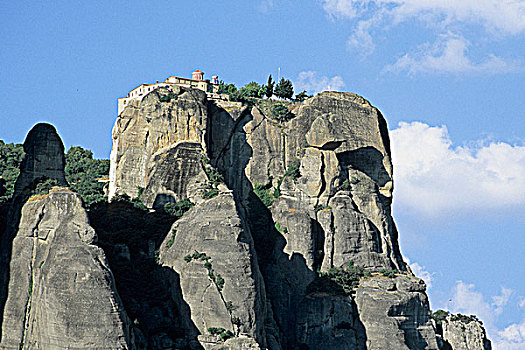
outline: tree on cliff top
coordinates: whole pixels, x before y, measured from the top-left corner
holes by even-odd
[[[267,98],[271,98],[272,95],[273,97],[274,91],[274,82],[272,78],[272,77],[271,73],[268,78],[267,84],[265,86],[265,94]]]
[[[281,78],[281,79],[275,88],[275,95],[281,98],[290,99],[292,98],[294,92],[293,87],[293,85],[291,81],[287,79]]]
[[[252,98],[260,98],[262,97],[261,90],[261,86],[256,82],[252,81],[243,87],[239,90],[240,97],[243,99]]]

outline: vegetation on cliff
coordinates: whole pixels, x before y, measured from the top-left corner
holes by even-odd
[[[6,202],[12,197],[15,183],[20,171],[19,167],[24,155],[23,146],[20,144],[11,143],[7,144],[2,140],[0,140],[0,203]]]
[[[370,276],[370,272],[359,266],[357,266],[351,261],[346,268],[344,267],[339,268],[335,267],[330,268],[327,272],[320,273],[320,278],[324,280],[330,280],[336,283],[346,294],[350,295],[357,287],[361,278],[366,276]]]
[[[70,185],[71,189],[79,194],[82,198],[85,206],[89,208],[95,203],[105,201],[104,190],[104,183],[98,180],[107,178],[109,174],[109,160],[104,160],[94,159],[91,151],[77,146],[70,148],[66,154],[66,162],[65,169],[66,179]]]
[[[221,80],[219,83],[219,88],[218,93],[229,95],[230,101],[253,103],[255,99],[262,99],[265,97],[269,99],[274,95],[281,99],[289,100],[293,100],[301,102],[309,97],[305,90],[295,95],[295,99],[293,98],[294,94],[294,89],[293,84],[290,79],[281,78],[276,86],[271,74],[269,75],[267,83],[262,85],[254,81],[252,81],[240,88],[231,83],[228,84]]]

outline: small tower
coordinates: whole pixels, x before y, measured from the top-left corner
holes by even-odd
[[[218,84],[218,77],[219,76],[216,75],[212,76],[212,80],[211,83],[216,84]]]
[[[201,70],[197,70],[192,73],[192,78],[193,80],[197,80],[202,81],[204,76],[204,72],[200,71]]]

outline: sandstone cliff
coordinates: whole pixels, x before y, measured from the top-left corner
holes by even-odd
[[[103,251],[95,245],[98,236],[89,224],[87,214],[78,195],[67,189],[54,189],[49,194],[33,196],[25,203],[38,183],[47,180],[54,180],[58,185],[67,186],[64,171],[64,147],[54,127],[48,124],[37,124],[29,133],[24,143],[25,156],[22,162],[9,215],[7,231],[2,236],[2,291],[1,310],[3,311],[0,348],[5,349],[46,349],[69,348],[87,349],[91,348],[120,349],[130,348],[131,340],[129,322],[115,287],[114,279]]]
[[[23,208],[19,228],[13,243],[13,251],[10,267],[9,289],[2,322],[2,339],[0,345],[1,349],[57,349],[66,348],[89,349],[126,349],[130,342],[129,323],[115,288],[113,277],[102,249],[92,244],[96,241],[96,234],[89,224],[79,196],[68,190],[56,190],[43,198],[30,201]]]
[[[109,194],[110,203],[99,203],[86,212],[78,195],[64,188],[26,202],[36,182],[48,178],[65,187],[63,146],[54,128],[47,125],[35,127],[25,142],[26,155],[10,212],[8,228],[2,239],[2,336],[0,347],[8,349],[233,349],[367,349],[371,350],[442,349],[491,349],[482,326],[477,320],[450,317],[437,323],[432,319],[424,282],[412,274],[399,251],[397,230],[391,214],[393,175],[387,126],[382,114],[362,97],[348,93],[324,92],[301,103],[261,100],[244,103],[207,100],[205,92],[181,87],[160,88],[129,104],[118,117],[113,130]]]
[[[198,205],[176,222],[160,248],[160,263],[176,272],[181,291],[171,297],[185,299],[192,325],[186,325],[187,335],[198,331],[200,344],[208,349],[213,346],[213,328],[230,329],[272,349],[310,348],[351,349],[440,349],[443,343],[433,324],[423,281],[412,275],[399,251],[397,232],[391,213],[393,181],[387,125],[381,113],[360,96],[346,93],[325,92],[302,103],[287,104],[288,116],[280,120],[272,114],[272,101],[256,101],[251,105],[222,101],[206,101],[205,95],[183,88],[154,91],[124,110],[117,120],[113,134],[111,193],[138,196],[138,188],[145,188],[142,197],[146,205],[157,208],[187,198]],[[318,276],[345,268],[350,262],[372,273],[350,292],[342,292]],[[224,291],[213,282],[215,272],[224,280]],[[245,287],[227,290],[228,285]],[[392,271],[388,278],[380,271]],[[239,276],[238,268],[248,276]],[[216,192],[220,197],[210,199]]]

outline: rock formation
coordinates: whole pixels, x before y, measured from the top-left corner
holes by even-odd
[[[209,335],[210,328],[222,328],[255,339],[264,347],[266,341],[264,324],[266,309],[264,285],[259,271],[252,239],[239,217],[232,193],[223,193],[192,209],[174,224],[160,251],[160,264],[171,268],[179,275],[182,297],[189,306],[193,323],[201,335]]]
[[[13,252],[11,262],[8,295],[3,315],[1,349],[55,349],[66,348],[89,349],[127,349],[130,342],[129,322],[116,291],[113,278],[102,249],[92,244],[96,241],[96,233],[89,225],[86,213],[78,195],[68,190],[53,191],[42,199],[31,200],[23,208],[19,228],[13,243]]]
[[[119,116],[113,129],[113,144],[111,158],[109,196],[110,200],[117,194],[125,193],[133,198],[138,196],[140,189],[144,189],[143,197],[146,205],[152,207],[191,196],[191,184],[187,183],[189,178],[203,179],[194,165],[194,158],[200,159],[200,153],[206,150],[198,148],[205,145],[204,141],[207,119],[206,93],[200,90],[188,89],[173,86],[155,90],[141,100],[133,100]],[[157,166],[161,167],[167,163],[174,171],[170,172],[168,178],[159,178]],[[170,163],[163,162],[167,156]],[[180,141],[186,144],[179,146]],[[163,176],[169,172],[164,171]]]
[[[323,93],[302,103],[288,104],[288,122],[279,121],[272,117],[271,101],[258,102],[252,106],[223,101],[206,102],[205,96],[181,88],[172,92],[161,90],[124,109],[114,126],[111,185],[113,193],[125,193],[134,198],[138,187],[144,187],[143,197],[146,205],[153,207],[187,198],[198,204],[172,227],[173,236],[168,235],[160,249],[161,263],[175,270],[179,276],[182,294],[190,309],[192,321],[201,334],[201,344],[206,344],[205,336],[209,327],[235,328],[231,321],[234,314],[222,306],[226,300],[214,286],[204,266],[223,266],[221,275],[229,271],[228,280],[239,280],[231,262],[236,259],[252,278],[249,302],[258,306],[242,319],[245,334],[271,349],[302,347],[314,349],[329,344],[331,349],[381,349],[387,345],[392,349],[439,349],[431,319],[424,283],[411,274],[399,251],[396,227],[391,216],[393,182],[387,126],[380,112],[359,96],[346,93]],[[361,282],[352,295],[326,290],[319,292],[319,274],[334,268],[344,268],[351,262],[376,274]],[[202,197],[204,184],[214,182],[206,168],[210,166],[222,174],[225,183],[233,192],[234,203],[222,194],[216,199],[206,200]],[[246,255],[238,255],[235,241],[225,241],[226,224],[234,217],[239,221],[236,235],[244,237]],[[398,271],[397,277],[389,278],[376,273],[385,269]],[[231,301],[243,300],[240,289]],[[205,161],[197,159],[200,151],[206,157]],[[251,319],[251,326],[246,328],[245,319]],[[164,95],[173,96],[167,103]]]
[[[380,275],[362,280],[360,285],[356,292],[356,301],[360,318],[366,330],[368,350],[395,349],[428,349],[439,350],[438,346],[435,331],[431,320],[428,299],[425,293],[426,288],[424,282],[416,277],[399,274],[393,278]]]
[[[67,185],[64,172],[65,160],[63,144],[55,128],[51,124],[43,123],[39,123],[34,126],[28,134],[24,143],[24,149],[25,155],[20,168],[20,174],[15,185],[15,198],[23,196],[27,197],[27,190],[31,188],[34,184],[35,180],[46,179],[53,179],[57,181],[58,185],[65,186]]]
[[[455,315],[448,315],[446,319],[443,321],[438,330],[441,334],[441,339],[437,338],[442,341],[442,349],[447,350],[491,350],[491,342],[487,339],[485,330],[482,324],[475,316]]]
[[[38,181],[50,179],[63,186],[67,186],[64,171],[64,146],[54,127],[48,124],[37,124],[29,133],[24,143],[25,157],[21,165],[21,171],[15,186],[15,192],[10,211],[7,233],[2,236],[3,267],[1,349],[49,349],[66,348],[89,349],[97,348],[112,349],[127,349],[131,341],[128,320],[115,287],[114,281],[103,251],[95,245],[97,235],[90,225],[80,197],[67,189],[53,190],[50,194],[32,197],[25,203]]]
[[[397,230],[391,215],[393,177],[387,124],[380,112],[362,97],[349,93],[325,92],[299,103],[257,99],[247,103],[207,100],[205,92],[178,86],[155,89],[141,99],[131,100],[118,117],[113,130],[109,192],[110,202],[90,209],[91,227],[78,196],[65,188],[24,204],[20,225],[13,225],[13,251],[2,249],[10,268],[2,328],[2,348],[149,349],[274,349],[356,349],[360,350],[455,349],[490,349],[490,344],[479,321],[459,322],[453,317],[438,324],[432,319],[424,282],[412,274],[399,251]],[[49,127],[40,127],[29,135],[26,159],[17,185],[20,204],[24,203],[34,181],[45,176],[66,185],[63,175],[63,145]]]

